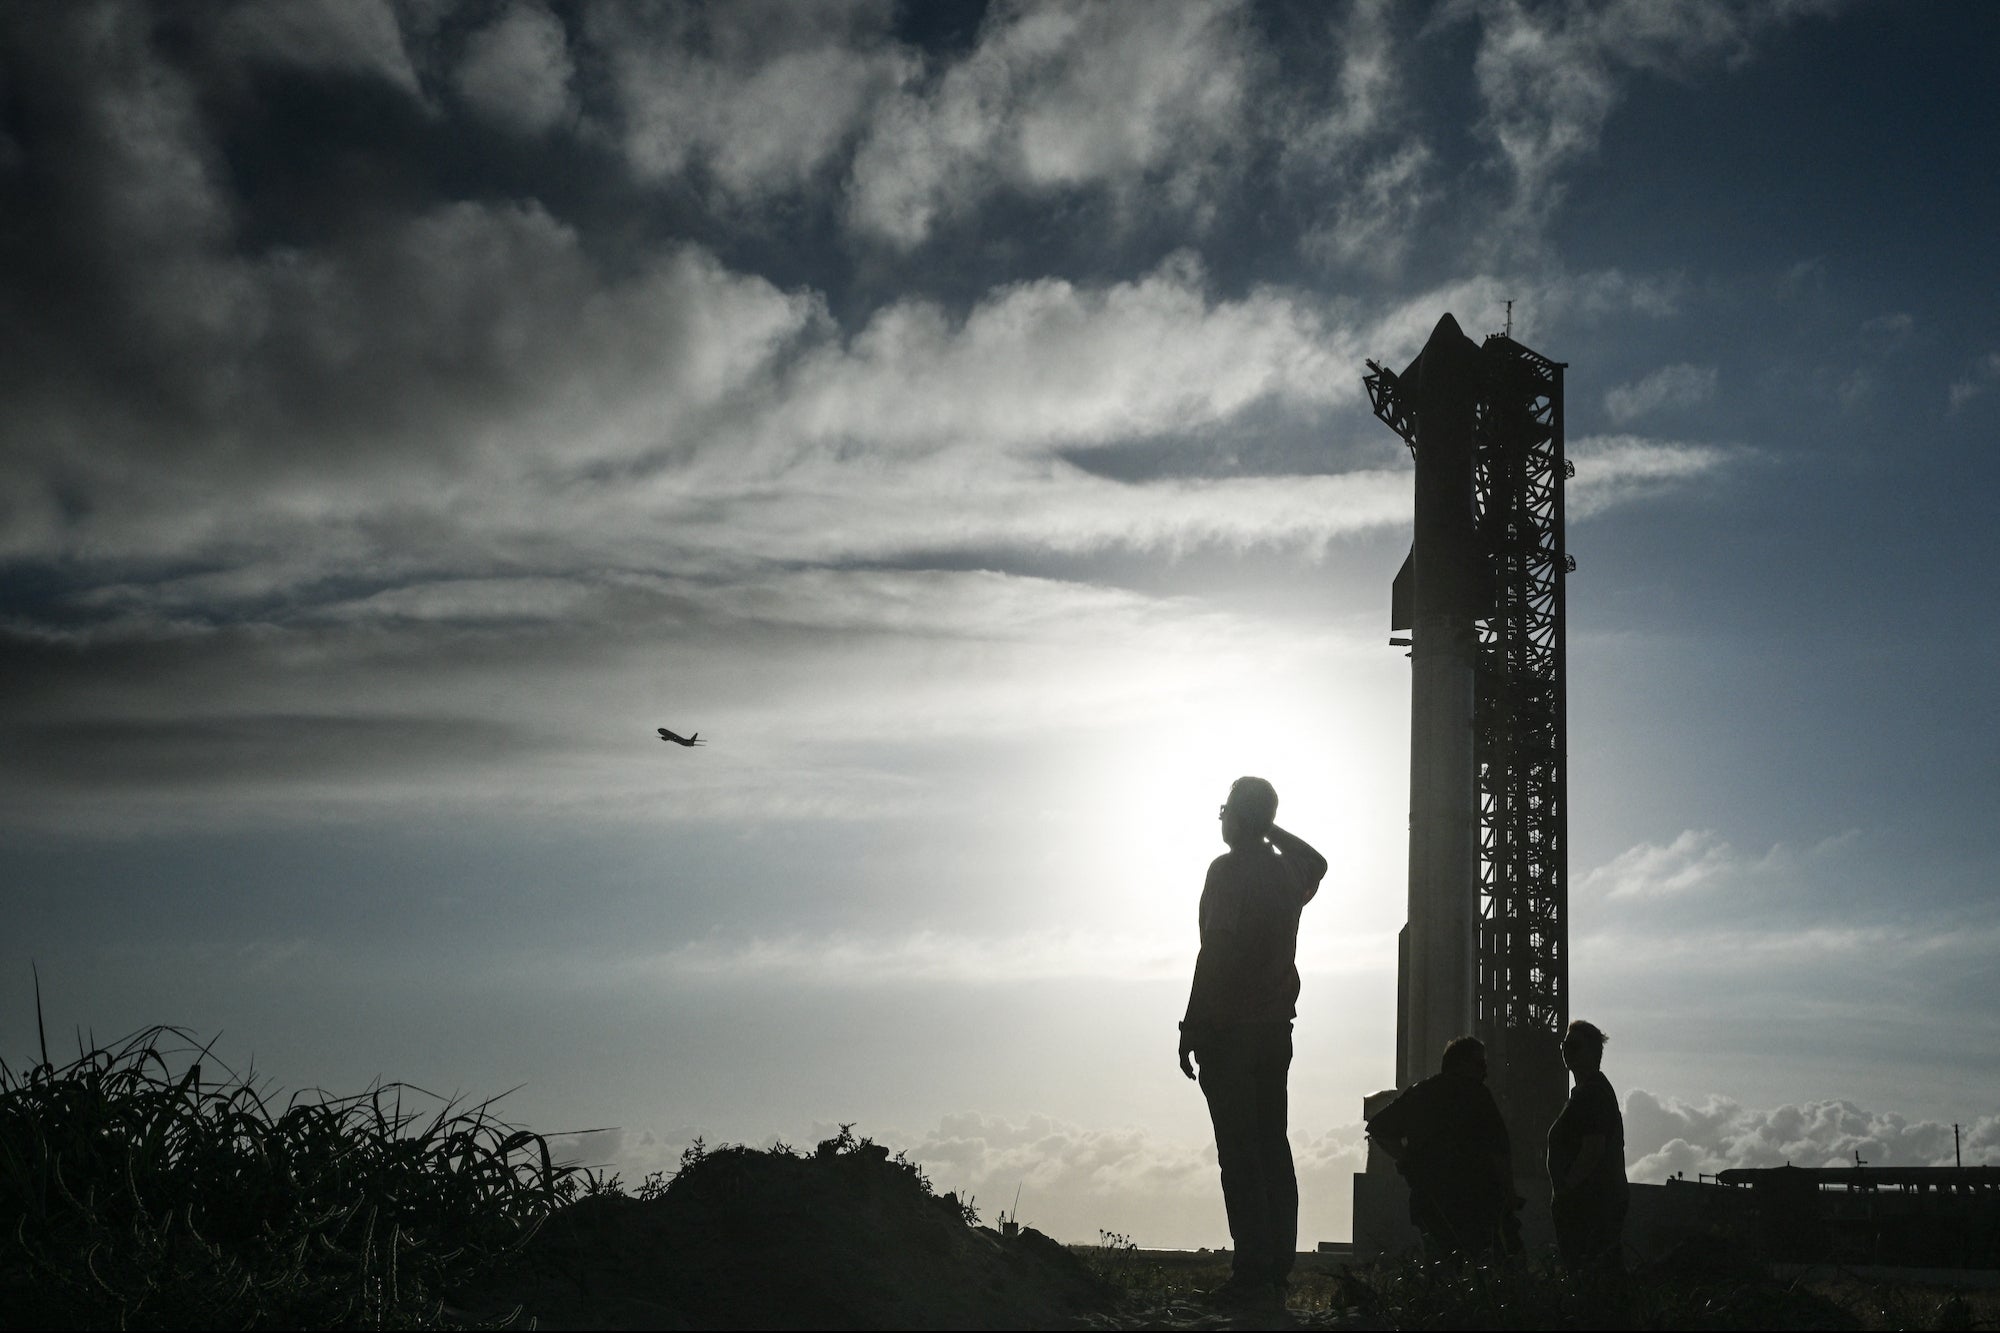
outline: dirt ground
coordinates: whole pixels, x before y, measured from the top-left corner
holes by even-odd
[[[647,1201],[612,1194],[581,1200],[558,1213],[506,1272],[452,1303],[469,1316],[491,1320],[517,1305],[543,1327],[614,1329],[745,1329],[1077,1327],[1116,1304],[1115,1290],[1065,1247],[1030,1228],[1005,1236],[991,1228],[971,1226],[955,1197],[934,1195],[914,1166],[892,1158],[877,1144],[847,1142],[807,1155],[730,1148],[713,1152],[683,1171],[663,1195]]]
[[[1757,1265],[1705,1263],[1685,1273],[1661,1265],[1594,1288],[1516,1264],[1486,1271],[1403,1266],[1349,1268],[1345,1256],[1302,1254],[1285,1309],[1219,1311],[1202,1298],[1229,1274],[1227,1253],[1142,1251],[1114,1237],[1101,1246],[1065,1246],[1038,1232],[977,1226],[954,1196],[935,1194],[917,1167],[846,1133],[809,1153],[728,1148],[696,1155],[664,1190],[644,1199],[606,1192],[562,1208],[506,1269],[448,1302],[447,1316],[457,1322],[586,1329],[1068,1328],[1072,1329],[1567,1328],[1746,1328],[1951,1329],[2000,1327],[2000,1294],[1868,1281],[1835,1271],[1782,1282]]]

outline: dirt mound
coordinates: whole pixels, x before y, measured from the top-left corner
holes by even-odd
[[[1074,1326],[1115,1303],[1115,1293],[1059,1243],[1029,1228],[1010,1236],[973,1224],[955,1196],[934,1194],[917,1166],[844,1132],[809,1155],[732,1147],[692,1156],[663,1192],[647,1200],[609,1193],[577,1201],[552,1217],[529,1247],[496,1278],[453,1303],[488,1318],[518,1304],[546,1328],[982,1328]]]

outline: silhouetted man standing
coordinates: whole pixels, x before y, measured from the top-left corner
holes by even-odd
[[[1367,1135],[1396,1161],[1411,1190],[1411,1220],[1422,1234],[1429,1257],[1476,1256],[1496,1248],[1515,1248],[1507,1227],[1517,1203],[1512,1181],[1510,1135],[1485,1080],[1488,1070],[1484,1045],[1474,1037],[1462,1036],[1447,1044],[1438,1074],[1417,1082],[1366,1123]]]
[[[1231,850],[1211,862],[1200,902],[1201,945],[1180,1041],[1180,1068],[1189,1079],[1198,1078],[1210,1110],[1233,1249],[1231,1278],[1214,1296],[1224,1303],[1281,1303],[1296,1253],[1298,1190],[1287,1134],[1287,1084],[1300,979],[1294,962],[1301,909],[1315,895],[1328,863],[1313,847],[1274,824],[1278,800],[1273,786],[1262,778],[1242,777],[1235,782],[1219,813],[1222,837]]]
[[[1573,1072],[1574,1084],[1565,1108],[1550,1127],[1547,1140],[1547,1164],[1552,1190],[1552,1212],[1562,1259],[1571,1270],[1619,1271],[1622,1267],[1622,1230],[1628,1203],[1622,1116],[1615,1093],[1600,1067],[1607,1036],[1592,1024],[1577,1019],[1568,1026],[1560,1048],[1565,1065]]]

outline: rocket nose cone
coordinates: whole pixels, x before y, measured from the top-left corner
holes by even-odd
[[[1464,365],[1468,357],[1477,355],[1477,345],[1465,335],[1453,315],[1447,312],[1439,319],[1423,349],[1409,364],[1399,377],[1414,387],[1424,383],[1426,366],[1437,368],[1429,373],[1451,375]]]

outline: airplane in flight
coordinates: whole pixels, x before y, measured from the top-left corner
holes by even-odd
[[[699,733],[696,732],[687,737],[683,737],[666,728],[662,727],[657,729],[661,740],[674,743],[686,747],[692,747],[707,744],[699,739]]]

